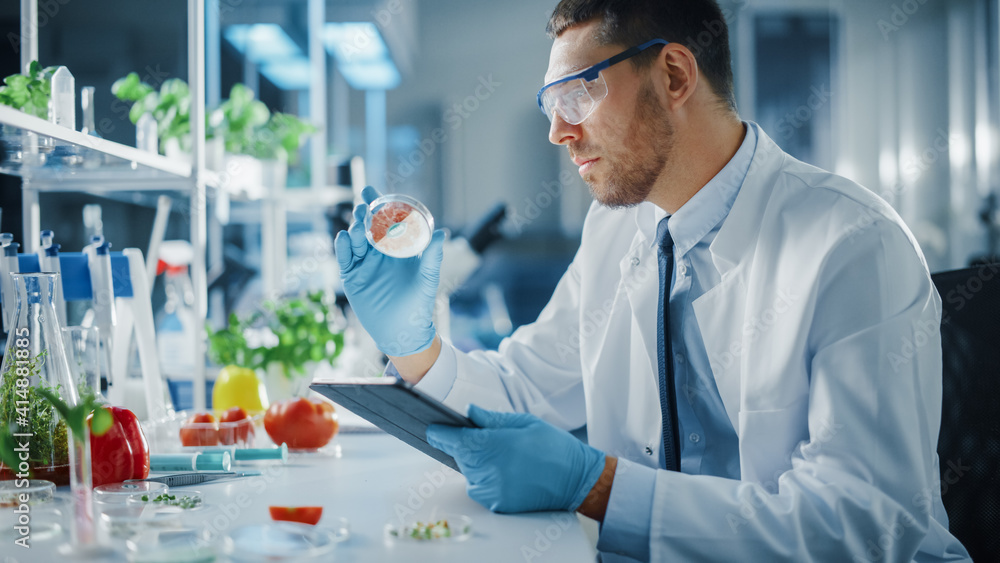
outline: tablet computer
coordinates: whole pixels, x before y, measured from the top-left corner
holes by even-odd
[[[452,457],[427,443],[426,430],[429,425],[436,424],[473,428],[477,427],[471,420],[417,389],[411,383],[392,377],[372,378],[314,382],[310,388],[374,424],[386,432],[433,458],[458,471],[459,467]]]

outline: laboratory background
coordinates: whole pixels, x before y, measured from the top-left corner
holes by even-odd
[[[565,150],[548,142],[549,122],[536,103],[552,45],[544,30],[556,0],[5,0],[0,3],[0,76],[18,75],[0,109],[0,224],[3,273],[38,271],[61,259],[64,298],[54,297],[62,326],[98,326],[95,390],[118,399],[144,421],[214,408],[232,397],[212,386],[239,377],[226,367],[243,363],[272,398],[299,395],[312,377],[379,376],[386,361],[352,314],[341,289],[333,238],[349,225],[364,186],[422,201],[437,228],[448,229],[436,325],[460,350],[493,349],[515,329],[536,319],[576,251],[591,197]],[[757,122],[788,154],[867,186],[896,209],[917,239],[933,273],[991,261],[1000,242],[1000,2],[996,0],[719,0],[730,29],[738,108],[743,120]],[[4,333],[17,326],[17,288],[4,284]],[[177,434],[165,426],[146,430],[153,453]],[[45,81],[50,101],[12,95]],[[719,30],[708,21],[694,43],[715,41]],[[399,445],[399,458],[424,463],[420,454]],[[533,533],[542,521],[532,521],[523,542],[534,550]],[[363,517],[356,517],[353,530],[363,535]],[[386,493],[406,499],[406,488]],[[255,398],[261,413],[269,400]]]

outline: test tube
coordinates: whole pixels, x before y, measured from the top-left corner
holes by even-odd
[[[90,136],[100,137],[95,125],[94,106],[94,101],[95,87],[91,86],[86,86],[81,88],[81,93],[82,125],[81,132]]]

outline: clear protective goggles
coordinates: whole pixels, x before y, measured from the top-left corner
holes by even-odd
[[[543,113],[552,121],[556,113],[566,122],[572,125],[578,125],[588,118],[608,93],[607,84],[601,72],[613,65],[628,59],[655,45],[668,45],[668,41],[661,39],[656,39],[628,49],[619,54],[579,72],[554,81],[544,86],[537,94],[538,105]]]

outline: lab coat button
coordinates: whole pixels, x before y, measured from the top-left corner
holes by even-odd
[[[636,267],[640,265],[640,259],[637,257],[632,257],[631,260],[631,266]]]
[[[684,263],[680,261],[677,265],[677,273],[682,276],[685,275],[686,271],[686,267]]]
[[[684,364],[685,362],[685,357],[681,354],[676,354],[675,357],[675,361],[679,364]]]
[[[699,434],[695,433],[691,433],[689,436],[689,440],[693,443],[697,443],[699,442],[701,438]]]

